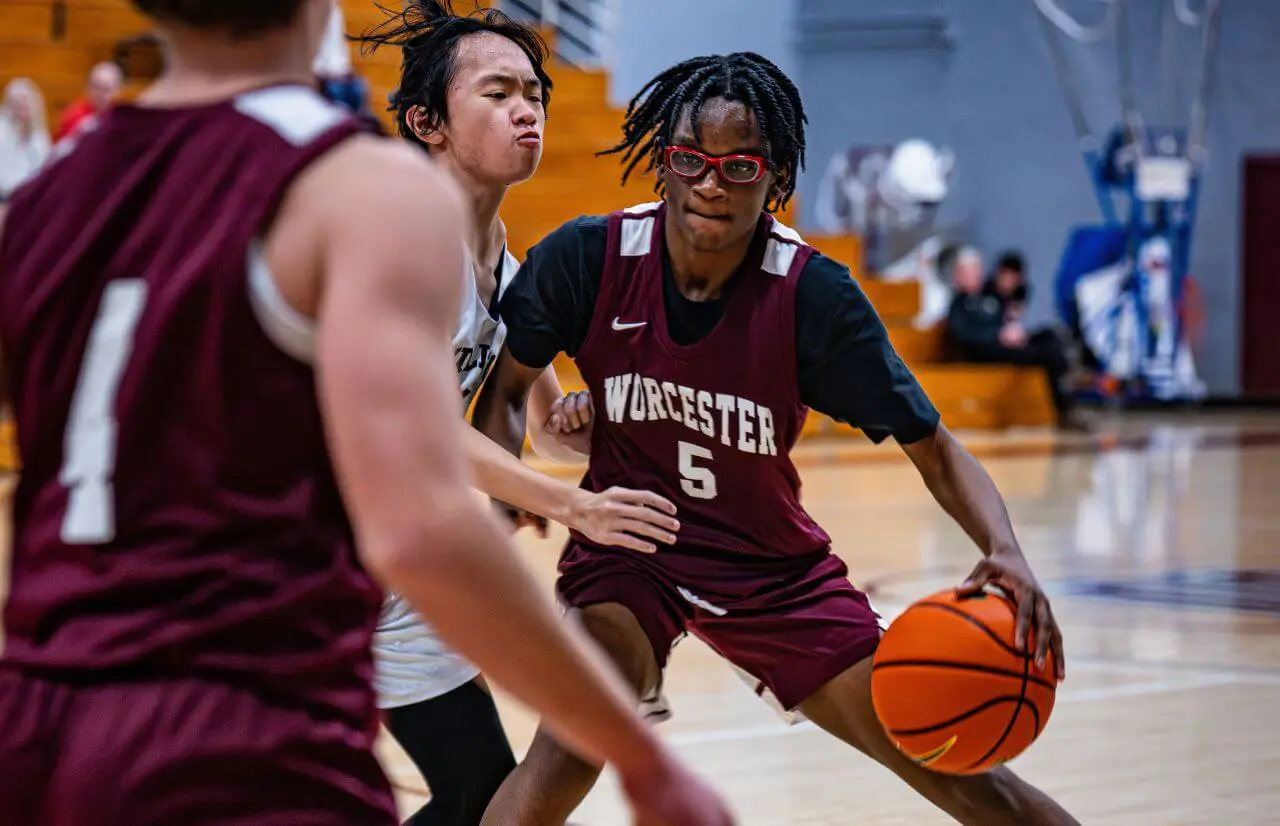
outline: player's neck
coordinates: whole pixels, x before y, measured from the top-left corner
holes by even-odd
[[[468,248],[473,260],[473,272],[479,297],[485,306],[491,305],[493,295],[498,286],[498,272],[500,268],[500,261],[506,241],[506,228],[498,216],[495,207],[487,223],[476,222],[468,240]]]
[[[485,267],[491,268],[497,264],[497,258],[506,242],[506,231],[499,214],[502,203],[509,187],[503,184],[497,184],[477,179],[455,164],[451,153],[443,152],[434,156],[451,174],[460,185],[468,206],[472,229],[467,245],[474,259]]]
[[[749,251],[753,236],[749,234],[738,243],[727,249],[714,252],[709,252],[692,248],[674,225],[673,213],[667,212],[665,237],[667,252],[676,286],[681,295],[692,301],[710,301],[720,297],[725,286],[741,266]]]
[[[254,89],[272,85],[292,83],[314,85],[311,62],[304,44],[294,33],[284,31],[251,41],[233,41],[190,33],[170,33],[166,50],[166,70],[138,99],[144,105],[162,106],[191,105],[217,101]]]
[[[467,194],[472,216],[472,227],[471,250],[476,259],[487,264],[496,264],[496,260],[506,243],[506,229],[500,217],[499,212],[507,187],[501,187],[501,191],[487,190],[469,190]]]

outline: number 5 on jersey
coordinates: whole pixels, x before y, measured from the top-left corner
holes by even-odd
[[[118,388],[133,348],[134,335],[146,301],[148,285],[140,279],[123,279],[110,282],[105,289],[90,334],[70,410],[64,437],[64,455],[59,482],[68,489],[68,501],[61,529],[61,540],[72,545],[104,544],[111,541],[116,534],[112,481],[116,460],[117,423],[114,412]]]
[[[682,441],[678,441],[680,481],[682,490],[690,497],[707,500],[716,498],[718,492],[716,478],[712,470],[704,464],[713,461],[713,454],[709,449]]]

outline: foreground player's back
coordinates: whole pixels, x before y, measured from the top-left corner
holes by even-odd
[[[14,586],[6,612],[7,661],[26,670],[53,672],[171,669],[229,674],[264,690],[307,690],[306,701],[363,719],[370,712],[368,644],[381,594],[356,561],[348,524],[328,460],[310,363],[310,328],[279,298],[258,246],[289,183],[317,157],[363,129],[303,87],[280,86],[211,105],[172,109],[119,108],[11,203],[0,248],[0,326],[24,469],[14,503]]]

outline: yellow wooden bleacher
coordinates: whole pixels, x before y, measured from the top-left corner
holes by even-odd
[[[635,176],[625,187],[618,185],[621,168],[617,157],[595,157],[593,153],[611,145],[620,133],[622,111],[608,102],[608,73],[556,64],[550,67],[555,81],[543,161],[536,178],[511,190],[503,209],[511,249],[520,255],[550,231],[575,215],[606,212],[654,197],[651,177]],[[915,330],[909,322],[919,308],[919,290],[914,284],[893,284],[867,277],[862,271],[859,247],[853,238],[812,235],[806,239],[824,253],[849,265],[884,319],[896,348],[916,373],[951,427],[988,429],[1049,424],[1054,419],[1048,387],[1040,371],[1028,368],[944,363],[940,332]],[[52,124],[57,113],[81,93],[88,69],[97,61],[111,59],[118,41],[148,32],[148,22],[124,0],[66,0],[59,15],[52,0],[1,0],[0,5],[0,88],[15,76],[32,76],[44,91]],[[391,126],[385,103],[398,78],[400,54],[395,48],[368,55],[353,47],[357,70],[369,81],[374,110]],[[343,0],[349,33],[357,34],[382,21],[383,13],[369,0]],[[815,414],[806,429],[807,434],[845,435],[850,430]],[[556,364],[566,387],[580,386],[581,379],[569,361]],[[778,217],[794,224],[793,206]]]

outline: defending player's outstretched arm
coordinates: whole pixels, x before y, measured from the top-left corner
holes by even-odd
[[[1060,679],[1065,676],[1061,633],[1046,596],[1035,578],[1015,536],[1004,501],[990,476],[980,464],[943,425],[939,424],[934,435],[902,446],[937,501],[981,549],[985,556],[961,588],[961,593],[975,593],[988,584],[998,585],[1011,593],[1018,607],[1016,645],[1025,647],[1029,632],[1033,632],[1037,667],[1043,669],[1046,656],[1052,651]]]
[[[546,422],[560,397],[560,387],[551,366],[539,371],[526,368],[503,352],[477,400],[473,420],[476,429],[469,431],[466,447],[478,488],[493,498],[515,508],[550,519],[578,531],[597,543],[648,553],[657,551],[655,543],[672,544],[679,526],[674,503],[654,493],[621,488],[592,493],[570,485],[536,471],[519,459],[524,444],[526,408],[535,422]],[[535,423],[529,435],[536,451],[539,444],[554,443],[557,438]]]
[[[582,533],[596,543],[649,553],[657,551],[655,543],[673,544],[680,523],[673,517],[677,509],[670,501],[652,492],[615,488],[596,494],[567,484],[537,471],[504,450],[496,443],[475,429],[466,428],[466,449],[478,489],[500,501],[557,522]]]

